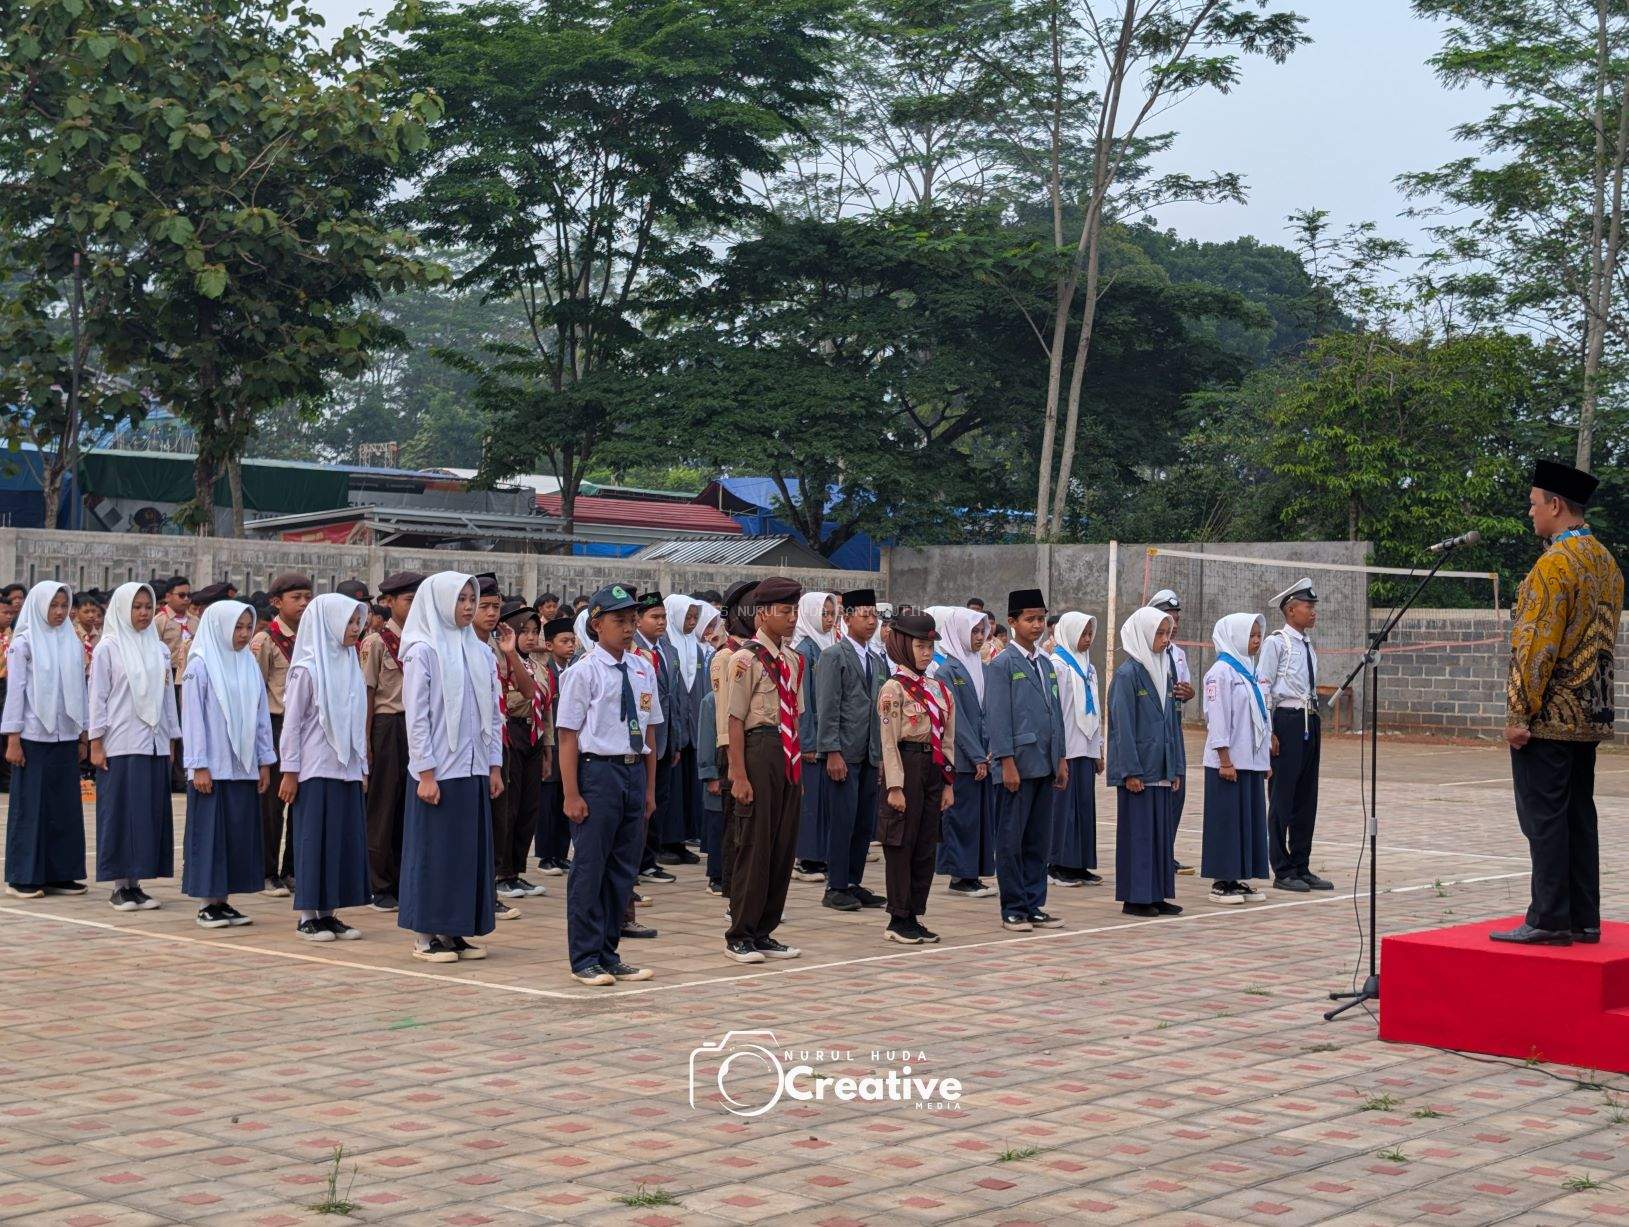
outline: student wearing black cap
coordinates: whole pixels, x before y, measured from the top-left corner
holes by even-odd
[[[888,671],[886,656],[880,656],[873,647],[878,625],[876,596],[870,588],[843,592],[841,602],[845,617],[844,637],[818,656],[815,673],[816,746],[826,778],[828,826],[825,907],[846,912],[885,907],[885,900],[861,884],[877,817],[877,783],[883,761],[877,701]]]
[[[630,589],[612,584],[595,593],[586,611],[590,651],[562,675],[558,717],[558,739],[565,815],[572,824],[572,871],[567,880],[567,934],[571,975],[581,983],[598,986],[651,978],[651,971],[626,964],[618,954],[624,914],[631,899],[643,849],[645,825],[654,810],[656,778],[655,728],[664,719],[657,695],[655,673],[648,661],[632,652],[637,602]]]
[[[1321,729],[1317,685],[1318,658],[1309,633],[1316,626],[1318,597],[1310,578],[1303,577],[1272,599],[1283,615],[1284,626],[1266,637],[1257,660],[1257,678],[1267,689],[1267,700],[1272,716],[1272,778],[1269,785],[1269,828],[1270,862],[1276,889],[1297,893],[1333,889],[1333,883],[1310,871],[1311,849],[1316,823],[1321,752]]]
[[[1048,617],[1043,593],[1036,588],[1010,592],[1007,613],[1013,641],[986,665],[985,718],[991,756],[997,770],[997,871],[1003,927],[1021,932],[1062,923],[1044,910],[1047,894],[1047,864],[1051,841],[1052,791],[1068,787],[1064,723],[1059,690],[1051,659],[1037,649]]]
[[[716,812],[716,827],[704,828],[702,852],[707,856],[707,873],[710,891],[728,896],[735,844],[733,793],[728,754],[729,730],[727,683],[734,654],[754,633],[752,603],[757,581],[742,581],[730,587],[721,598],[726,633],[723,645],[715,652],[709,664],[709,685],[715,701],[713,739],[721,805]]]
[[[267,592],[276,615],[255,633],[249,649],[266,686],[274,749],[281,743],[284,690],[300,621],[313,595],[312,578],[300,572],[285,572],[275,577]],[[293,864],[294,842],[288,808],[275,789],[268,788],[260,797],[263,839],[264,894],[286,898],[293,886]],[[228,581],[220,586],[223,599],[231,599],[236,590]],[[211,595],[214,585],[196,595],[201,599]],[[279,774],[279,765],[272,763],[273,778]]]
[[[570,832],[564,813],[559,771],[556,729],[561,674],[572,662],[577,652],[572,617],[556,617],[543,625],[542,638],[543,651],[533,658],[534,674],[548,694],[551,753],[545,761],[541,790],[540,816],[534,850],[538,860],[539,871],[545,876],[562,876],[569,868]]]
[[[498,676],[499,642],[497,634],[503,602],[495,573],[477,573],[471,577],[477,588],[477,607],[471,629],[477,641],[491,654],[494,676]],[[492,799],[492,826],[494,833],[509,830],[511,800],[506,790]],[[511,897],[498,892],[494,881],[495,911],[496,919],[517,919],[522,913],[511,901]]]
[[[516,598],[504,602],[495,636],[498,652],[498,671],[505,717],[504,736],[505,821],[494,826],[495,870],[499,899],[513,899],[546,894],[546,887],[528,882],[523,875],[527,853],[535,836],[541,806],[542,776],[550,753],[552,700],[547,672],[540,679],[530,658],[537,645],[538,619],[535,610],[522,599]]]
[[[928,902],[943,811],[954,802],[955,705],[944,682],[926,677],[938,637],[932,616],[910,612],[895,617],[885,632],[885,644],[894,667],[893,676],[882,684],[878,704],[882,754],[883,790],[877,817],[877,837],[883,848],[889,920],[884,935],[889,940],[905,944],[937,943],[939,937],[920,923]]]
[[[360,650],[360,663],[367,692],[369,716],[367,733],[370,767],[366,803],[372,908],[379,911],[394,911],[398,907],[403,820],[408,784],[408,748],[401,657],[401,637],[415,594],[425,577],[414,570],[389,574],[380,585],[380,599],[390,615],[384,625],[364,638]]]
[[[1614,654],[1624,597],[1623,573],[1585,519],[1585,510],[1599,483],[1593,475],[1559,463],[1541,460],[1532,475],[1528,516],[1546,547],[1520,587],[1512,622],[1505,737],[1510,748],[1517,816],[1532,856],[1531,903],[1521,926],[1489,934],[1494,941],[1544,945],[1593,944],[1601,939],[1599,844],[1594,789],[1597,747],[1614,733]]]
[[[658,863],[658,854],[671,821],[673,767],[688,722],[675,709],[672,680],[674,663],[666,652],[667,613],[662,593],[648,590],[638,597],[635,641],[632,650],[650,664],[657,678],[658,700],[664,713],[664,720],[655,727],[655,743],[658,768],[656,782],[656,809],[647,826],[645,850],[642,856],[639,877],[641,881],[667,883],[676,881],[675,876]],[[627,936],[645,936],[631,910],[625,920],[634,931]],[[682,831],[676,838],[682,847]]]

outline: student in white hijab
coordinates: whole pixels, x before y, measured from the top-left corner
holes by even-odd
[[[85,851],[79,780],[79,739],[88,718],[83,645],[68,621],[73,593],[58,581],[41,581],[27,593],[6,652],[8,684],[0,728],[6,742],[5,757],[11,768],[4,871],[7,895],[20,898],[84,893]]]
[[[1098,623],[1094,615],[1071,610],[1062,614],[1054,626],[1052,653],[1065,726],[1065,752],[1070,764],[1068,787],[1055,793],[1049,876],[1054,885],[1070,887],[1097,883],[1096,802],[1097,777],[1105,770],[1101,731],[1101,710],[1097,674],[1089,655]]]
[[[93,652],[89,681],[89,758],[96,771],[96,879],[113,883],[110,906],[119,911],[154,910],[161,904],[140,888],[141,879],[173,877],[173,822],[170,795],[171,745],[181,732],[170,675],[170,655],[153,626],[157,602],[151,586],[134,582],[121,585],[111,595],[101,639]]]
[[[1271,776],[1271,728],[1266,691],[1256,674],[1256,656],[1265,633],[1265,619],[1258,613],[1234,613],[1221,618],[1212,629],[1217,659],[1202,679],[1207,732],[1203,762],[1205,783],[1201,873],[1212,880],[1211,902],[1229,905],[1264,901],[1266,896],[1250,882],[1269,875],[1268,826],[1266,783]]]
[[[230,894],[259,891],[264,885],[264,847],[259,798],[270,786],[270,767],[276,760],[265,683],[248,647],[257,619],[248,604],[224,599],[207,606],[200,620],[182,677],[182,743],[188,785],[182,893],[203,902],[195,922],[203,928],[249,925],[251,919],[228,904]]]
[[[1169,693],[1171,682],[1165,651],[1174,625],[1168,614],[1145,606],[1133,612],[1121,629],[1121,641],[1129,658],[1117,667],[1108,694],[1109,726],[1107,760],[1108,783],[1117,789],[1116,895],[1126,914],[1147,917],[1178,915],[1182,909],[1174,904],[1176,867],[1172,853],[1175,825],[1172,789],[1179,787],[1184,765],[1181,734]]]
[[[461,573],[441,571],[421,583],[403,630],[401,651],[405,708],[408,714],[409,772],[417,784],[409,793],[404,816],[402,875],[397,924],[415,935],[414,958],[437,963],[483,958],[486,952],[465,939],[490,933],[495,925],[494,850],[491,802],[503,792],[499,681],[491,654],[470,629],[478,606],[475,580]]]
[[[937,872],[949,875],[948,893],[959,898],[980,898],[995,895],[995,889],[982,880],[995,872],[996,809],[984,715],[985,673],[981,652],[989,620],[983,612],[965,607],[937,606],[928,609],[939,635],[932,675],[947,685],[956,707],[953,803],[942,815],[941,840],[937,856]]]
[[[364,792],[368,769],[366,687],[355,648],[363,629],[367,606],[341,593],[324,593],[311,600],[299,622],[284,691],[284,715],[279,751],[281,774],[279,795],[292,814],[296,931],[305,940],[316,942],[359,939],[362,932],[335,917],[336,909],[361,906],[371,899]]]
[[[816,767],[817,719],[816,665],[821,654],[835,645],[839,600],[834,593],[813,590],[800,596],[792,646],[803,658],[803,711],[798,732],[804,755],[802,804],[792,877],[797,881],[820,882],[826,881],[830,820],[826,774]]]

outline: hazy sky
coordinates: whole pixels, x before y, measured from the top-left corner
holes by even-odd
[[[1276,0],[1305,16],[1313,42],[1280,66],[1259,60],[1246,62],[1243,83],[1231,95],[1198,94],[1167,115],[1167,125],[1180,135],[1163,168],[1195,172],[1231,170],[1244,175],[1250,195],[1245,205],[1174,206],[1159,213],[1159,221],[1190,237],[1221,240],[1248,233],[1266,241],[1284,241],[1284,215],[1303,206],[1328,209],[1337,224],[1373,220],[1384,233],[1413,241],[1419,237],[1419,224],[1397,216],[1408,206],[1391,182],[1399,172],[1432,168],[1464,151],[1451,137],[1453,127],[1482,113],[1486,101],[1477,94],[1443,89],[1424,62],[1440,45],[1440,25],[1412,18],[1408,0]],[[332,29],[352,20],[364,7],[382,11],[388,0],[311,0]]]

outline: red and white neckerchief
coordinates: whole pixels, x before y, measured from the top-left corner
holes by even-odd
[[[786,772],[788,781],[795,784],[801,781],[802,755],[799,735],[796,691],[792,685],[792,668],[784,657],[774,655],[759,641],[754,639],[747,645],[766,672],[774,679],[777,689],[779,713],[778,725],[786,761]]]
[[[280,619],[275,618],[266,625],[269,640],[279,649],[286,661],[291,660],[294,647],[294,638],[282,631]]]
[[[521,656],[521,665],[533,680],[534,686],[530,707],[529,720],[529,744],[535,748],[547,721],[548,700],[544,682],[539,680],[534,667],[528,658]]]
[[[920,676],[900,669],[893,675],[911,699],[923,707],[928,715],[933,762],[939,766],[946,783],[953,782],[953,770],[944,753],[943,738],[945,719],[949,705],[953,702],[944,691],[941,683],[935,683],[935,687],[939,689],[942,699],[934,696],[933,691]]]
[[[384,645],[393,663],[399,668],[401,664],[399,655],[400,643],[400,635],[387,624],[379,629],[377,633],[381,641]]]

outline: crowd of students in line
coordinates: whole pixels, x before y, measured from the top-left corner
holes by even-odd
[[[741,964],[800,956],[778,937],[791,881],[821,884],[827,909],[886,912],[885,939],[910,945],[939,941],[924,922],[936,872],[952,898],[998,897],[1001,926],[1019,932],[1063,923],[1047,909],[1050,889],[1097,885],[1097,776],[1116,791],[1114,895],[1130,916],[1177,915],[1175,841],[1188,781],[1181,706],[1196,697],[1176,635],[1181,601],[1168,589],[1127,618],[1106,698],[1090,658],[1097,618],[1076,610],[1050,616],[1040,590],[1011,592],[1004,625],[974,602],[880,615],[873,591],[807,592],[785,576],[737,584],[726,593],[658,594],[612,584],[564,609],[557,597],[505,598],[494,575],[392,574],[374,595],[354,579],[318,596],[305,574],[278,575],[258,611],[225,583],[194,590],[184,577],[77,596],[56,580],[0,589],[4,755],[11,779],[4,867],[7,894],[28,899],[86,891],[80,773],[95,778],[96,874],[120,912],[159,908],[142,883],[174,876],[171,787],[186,793],[180,888],[206,929],[251,924],[231,899],[252,892],[289,897],[300,937],[319,943],[363,936],[338,913],[369,904],[412,935],[412,957],[437,964],[486,957],[474,942],[547,888],[527,877],[565,877],[569,971],[579,982],[602,986],[652,975],[624,958],[624,941],[657,937],[638,917],[646,885],[676,882],[672,867],[702,864],[708,891],[726,900],[722,953]],[[1279,747],[1276,706],[1316,693],[1310,642],[1299,682],[1283,668],[1296,613],[1308,627],[1317,597],[1304,579],[1278,597],[1288,622],[1272,671],[1257,671],[1267,626],[1259,613],[1231,613],[1212,628],[1216,660],[1202,680],[1206,721],[1202,871],[1220,905],[1263,900],[1258,879],[1290,890],[1329,889],[1296,855],[1295,795],[1269,821],[1267,787]],[[884,893],[864,883],[880,844]]]

